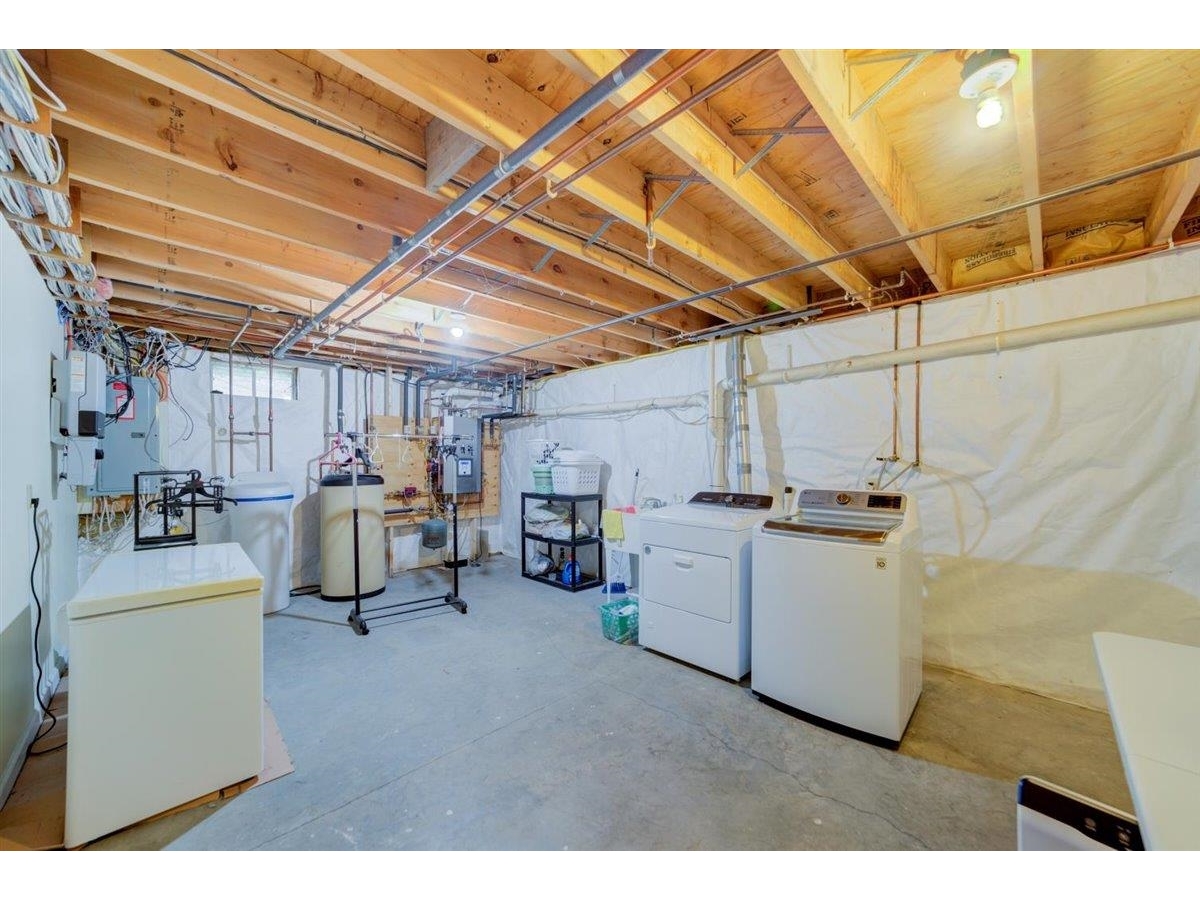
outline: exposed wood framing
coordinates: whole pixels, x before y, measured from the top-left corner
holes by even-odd
[[[454,126],[435,118],[425,128],[425,156],[427,161],[426,178],[426,188],[431,191],[436,191],[461,169],[483,146],[481,142],[458,130]]]
[[[1033,51],[1029,49],[1013,50],[1018,59],[1018,67],[1012,82],[1012,102],[1018,142],[1024,194],[1025,199],[1031,199],[1041,195],[1038,145],[1033,86]],[[1040,206],[1033,206],[1026,210],[1032,266],[1034,271],[1042,271],[1045,266],[1043,243],[1042,212]]]
[[[222,265],[209,274],[228,279],[236,265],[264,267],[317,280],[317,289],[337,289],[343,282],[352,280],[368,267],[365,263],[313,248],[303,248],[282,240],[99,189],[88,186],[88,221],[162,243],[164,259],[154,264],[186,268],[185,251],[205,251],[222,255],[235,266]],[[545,311],[531,312],[529,306],[534,299],[527,290],[511,301],[503,293],[483,294],[480,284],[460,284],[461,275],[450,273],[445,277],[418,286],[408,296],[432,305],[467,312],[472,316],[533,328],[550,327],[546,315],[559,319],[564,332],[578,326],[577,317],[565,317],[566,304],[539,298],[549,306]],[[628,356],[649,352],[653,346],[642,339],[642,326],[633,326],[634,340],[623,333],[599,331],[583,336],[579,344]],[[258,275],[254,272],[240,283],[255,285]]]
[[[902,162],[898,157],[877,110],[869,109],[852,122],[849,117],[852,104],[850,79],[857,77],[848,65],[842,50],[782,50],[778,56],[900,234],[920,230],[931,225],[923,217],[918,193]],[[908,246],[936,288],[941,291],[949,287],[951,263],[935,236],[909,241]]]
[[[1193,159],[1187,163],[1175,166],[1164,172],[1150,207],[1146,222],[1146,233],[1151,244],[1163,243],[1170,239],[1188,205],[1200,189],[1200,160]],[[1182,152],[1200,146],[1200,104],[1198,102],[1182,137],[1177,152]]]
[[[697,173],[765,226],[788,247],[806,260],[823,258],[848,249],[820,225],[810,209],[789,205],[753,170],[737,177],[742,160],[689,111],[671,120],[655,133],[655,139],[669,149]],[[626,55],[623,51],[571,50],[554,54],[589,83],[594,83],[622,62]],[[853,262],[843,261],[821,267],[825,273],[848,292],[862,292],[872,285],[871,275]],[[672,109],[676,102],[660,93],[632,113],[631,119],[639,125],[645,125]],[[627,103],[652,85],[654,78],[643,72],[624,84],[616,94]],[[789,308],[804,307],[804,297],[789,297],[781,304]]]
[[[229,282],[174,266],[158,265],[163,246],[114,233],[115,237],[106,240],[105,247],[124,247],[126,252],[119,257],[101,253],[96,262],[113,278],[178,292],[198,293],[244,303],[266,304],[297,313],[303,305],[315,303],[313,298],[276,290],[257,288],[248,290],[241,282]],[[373,330],[381,336],[394,335],[397,343],[427,341],[460,350],[463,355],[483,355],[482,351],[503,352],[517,345],[548,337],[545,332],[489,324],[475,335],[471,347],[464,347],[448,333],[448,324],[423,326],[419,329],[411,323],[399,323],[406,328],[404,332],[380,330],[377,319],[358,330],[365,334]],[[579,345],[572,342],[561,342],[551,346],[521,354],[517,357],[567,368],[579,367]],[[189,266],[206,269],[212,264],[205,254],[193,254]],[[345,332],[351,336],[355,330]]]
[[[554,109],[489,67],[487,63],[467,51],[440,51],[336,50],[327,52],[333,60],[445,119],[503,153],[518,148],[531,133],[554,118]],[[773,265],[720,225],[681,202],[655,226],[656,237],[736,282],[773,271]],[[639,227],[645,218],[642,197],[643,174],[619,157],[597,171],[572,183],[567,190],[626,222]],[[782,305],[795,305],[794,299],[768,283],[754,289],[764,298]],[[567,160],[553,169],[553,176],[561,179],[573,174],[579,165]],[[531,164],[538,167],[552,158],[551,149],[534,154]],[[730,322],[738,319],[722,308],[705,308]],[[566,135],[572,141],[584,133],[578,127]]]
[[[311,96],[315,73],[304,76],[302,66],[274,51],[219,51],[217,62],[238,66],[237,74],[258,86],[261,79],[276,77],[272,91],[308,91],[307,100],[290,94],[282,99],[295,106],[315,105],[320,114],[340,121],[359,122],[348,126],[366,132],[372,140],[397,148],[406,158],[387,154],[277,109],[185,61],[159,51],[95,51],[103,58],[148,80],[140,86],[142,94],[154,83],[174,90],[251,125],[255,125],[358,169],[344,172],[340,182],[354,184],[356,194],[363,190],[388,191],[400,186],[445,201],[457,198],[464,189],[456,184],[443,184],[435,194],[428,191],[422,162],[423,139],[419,129],[383,107],[327,81],[320,81],[319,97]],[[586,240],[525,217],[512,223],[508,230],[628,280],[661,296],[647,298],[641,307],[634,304],[620,312],[630,312],[689,294],[677,282],[600,246],[586,246]],[[441,207],[426,199],[416,205],[411,196],[405,206],[407,230],[412,231]],[[132,82],[118,97],[133,103],[139,86]],[[714,303],[699,305],[710,312],[721,311],[729,319],[726,308]],[[219,115],[211,124],[229,131],[229,127]],[[367,182],[369,176],[387,180],[390,186]],[[681,331],[695,328],[695,322],[675,324]],[[380,225],[385,229],[401,224],[390,220]],[[490,221],[500,220],[501,212],[491,213]],[[554,281],[552,271],[538,279]],[[473,207],[477,211],[485,207],[481,201]],[[99,112],[98,119],[116,112]],[[172,153],[180,152],[174,143]]]

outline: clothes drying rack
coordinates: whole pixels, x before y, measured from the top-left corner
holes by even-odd
[[[443,566],[452,570],[453,576],[452,590],[447,593],[365,610],[361,607],[359,564],[359,510],[356,473],[352,476],[353,500],[353,543],[355,567],[354,572],[354,612],[350,613],[347,620],[354,632],[361,636],[367,635],[370,629],[367,623],[427,610],[440,609],[448,606],[458,610],[463,615],[469,610],[466,603],[459,595],[459,569],[468,563],[460,559],[458,545],[458,513],[456,500],[450,503],[452,522],[453,555],[451,561],[443,561]]]

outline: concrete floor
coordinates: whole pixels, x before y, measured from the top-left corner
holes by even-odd
[[[595,606],[607,599],[596,590],[572,595],[520,578],[515,561],[495,557],[480,568],[464,569],[461,593],[471,606],[467,616],[448,609],[375,623],[365,638],[345,626],[346,606],[303,597],[265,621],[265,689],[296,768],[294,773],[233,798],[123,831],[90,846],[96,849],[1001,849],[1015,848],[1015,778],[1032,772],[1129,808],[1107,716],[931,668],[916,716],[899,753],[871,746],[810,725],[755,700],[747,679],[736,685],[638,648],[603,639]],[[396,578],[372,606],[445,592],[449,576],[429,569]]]

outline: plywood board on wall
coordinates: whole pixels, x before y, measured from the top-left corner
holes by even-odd
[[[403,562],[398,553],[393,553],[393,539],[415,535],[421,523],[439,514],[428,469],[429,451],[436,433],[436,422],[409,423],[406,429],[401,417],[375,416],[370,419],[370,438],[377,448],[376,459],[385,482],[385,525],[388,531],[388,574],[397,574],[401,568],[422,568],[441,564],[442,553],[416,549],[416,558]],[[500,495],[500,429],[484,425],[482,450],[483,488],[482,493],[458,494],[460,522],[499,515]],[[403,493],[408,486],[416,489],[416,494],[406,500]],[[387,513],[403,507],[412,507],[411,511]]]
[[[387,520],[399,523],[418,523],[430,517],[429,510],[434,508],[430,477],[427,470],[427,456],[432,436],[437,435],[434,422],[409,423],[404,429],[402,418],[394,416],[374,416],[370,421],[373,441],[377,441],[379,451],[377,461],[382,464],[381,473],[385,480],[385,510],[408,505],[417,508],[412,512],[389,515]],[[460,516],[498,516],[499,510],[500,429],[489,429],[485,422],[483,433],[483,489],[481,493],[462,494],[458,497]],[[402,498],[405,487],[416,487],[417,495],[407,502]]]

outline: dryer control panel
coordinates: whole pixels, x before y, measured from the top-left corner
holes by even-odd
[[[751,494],[714,492],[698,492],[690,499],[689,503],[739,510],[770,510],[774,502],[772,496]]]
[[[800,508],[824,508],[879,511],[890,511],[903,514],[906,504],[906,496],[900,493],[894,493],[863,491],[846,491],[808,489],[801,491],[798,504]]]

